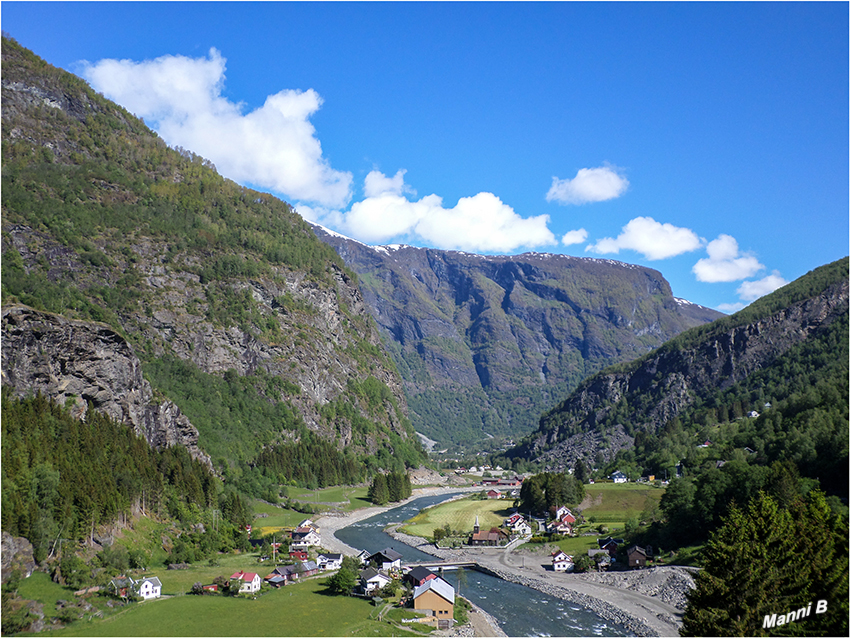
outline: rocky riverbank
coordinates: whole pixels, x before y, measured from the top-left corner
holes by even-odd
[[[473,560],[489,572],[503,579],[582,606],[639,636],[677,636],[686,601],[685,594],[693,585],[693,578],[688,568],[664,567],[637,571],[577,574],[557,574],[547,570],[540,553],[471,549],[456,550],[440,549],[420,538],[399,532],[396,525],[385,529],[393,538],[444,560]]]

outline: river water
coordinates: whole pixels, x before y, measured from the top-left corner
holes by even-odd
[[[465,570],[458,593],[496,618],[504,632],[510,636],[621,636],[634,635],[581,606],[552,597],[532,589],[472,570]],[[433,561],[434,557],[393,539],[382,530],[390,524],[404,521],[417,514],[420,510],[448,499],[453,495],[443,495],[418,498],[404,505],[346,527],[336,532],[337,538],[352,547],[374,552],[390,547],[400,553],[406,562]],[[458,573],[447,570],[443,577],[457,589]]]

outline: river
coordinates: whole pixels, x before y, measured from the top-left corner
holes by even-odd
[[[510,636],[628,636],[633,634],[590,611],[575,604],[552,597],[532,589],[472,570],[465,570],[458,593],[497,619],[503,631]],[[432,556],[395,540],[382,531],[386,526],[407,520],[415,515],[422,509],[446,500],[452,496],[445,494],[418,498],[406,504],[348,526],[336,532],[337,538],[352,547],[373,552],[390,547],[400,553],[407,562],[436,560]],[[458,589],[458,573],[453,571],[445,571],[444,578]]]

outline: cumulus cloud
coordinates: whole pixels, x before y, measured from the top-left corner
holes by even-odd
[[[584,243],[587,239],[589,233],[583,228],[581,229],[568,231],[562,238],[562,243],[566,246]]]
[[[137,115],[146,119],[169,144],[188,148],[213,162],[223,175],[236,181],[270,189],[295,199],[330,207],[346,206],[351,196],[352,174],[332,168],[323,156],[320,142],[309,118],[321,108],[322,98],[314,91],[284,90],[268,97],[263,106],[244,114],[242,105],[233,103],[221,95],[224,84],[225,60],[217,50],[211,49],[207,58],[194,58],[170,55],[142,62],[109,59],[83,64],[82,73],[94,88]]]
[[[737,241],[729,235],[721,234],[707,246],[708,258],[700,259],[692,268],[697,280],[709,283],[728,282],[741,280],[752,276],[765,267],[752,254],[740,254]]]
[[[563,179],[553,176],[551,186],[545,197],[548,202],[555,201],[562,204],[580,204],[603,201],[617,198],[625,192],[629,184],[628,180],[616,171],[616,167],[605,166],[594,168],[581,168],[573,179]]]
[[[789,283],[780,275],[779,271],[775,270],[772,273],[757,281],[744,281],[738,288],[736,292],[742,300],[749,301],[753,301],[776,290],[781,287]]]
[[[404,239],[411,242],[420,241],[435,248],[487,252],[510,252],[522,247],[531,248],[558,243],[555,237],[548,227],[549,215],[524,218],[492,193],[482,192],[470,197],[461,198],[454,207],[446,207],[441,197],[432,194],[413,201],[408,197],[413,191],[404,181],[404,171],[399,171],[391,178],[376,170],[369,173],[364,181],[365,200],[353,203],[347,212],[298,205],[298,210],[309,219],[338,229],[353,238],[368,243],[384,243],[394,239]]]
[[[649,260],[658,260],[668,258],[698,249],[702,243],[699,237],[690,229],[675,226],[668,223],[660,223],[649,217],[637,217],[628,222],[616,238],[604,238],[586,248],[586,251],[602,254],[617,254],[621,250],[632,250],[641,254]]]

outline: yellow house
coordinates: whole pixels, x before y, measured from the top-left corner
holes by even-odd
[[[439,628],[450,628],[453,624],[453,613],[455,592],[453,587],[441,578],[437,578],[428,581],[414,589],[413,599],[414,603],[414,609],[431,613],[425,622],[435,622]]]

